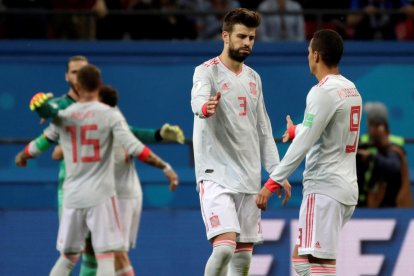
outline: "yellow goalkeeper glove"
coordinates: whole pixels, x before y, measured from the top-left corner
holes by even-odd
[[[184,144],[185,140],[185,137],[183,132],[181,128],[177,125],[171,125],[167,123],[163,125],[160,130],[160,135],[164,141],[172,141],[177,142],[181,144]]]
[[[42,92],[39,92],[35,94],[30,101],[30,106],[29,104],[30,110],[32,110],[33,111],[41,106],[46,102],[53,97],[53,94],[50,92],[46,93]]]

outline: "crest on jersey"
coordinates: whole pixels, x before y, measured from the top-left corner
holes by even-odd
[[[256,95],[257,93],[256,87],[256,83],[252,82],[249,82],[250,92],[252,95]]]
[[[213,213],[211,217],[210,216],[210,221],[212,228],[214,228],[220,226],[220,224],[219,217]]]
[[[320,249],[321,247],[319,242],[317,241],[315,245],[315,249],[316,248]]]

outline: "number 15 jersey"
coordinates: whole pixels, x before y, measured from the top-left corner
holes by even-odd
[[[346,205],[357,205],[358,189],[356,171],[356,152],[358,144],[361,113],[362,109],[362,99],[354,84],[341,75],[328,75],[310,90],[307,96],[303,123],[296,127],[296,135],[280,164],[270,176],[275,182],[282,183],[297,167],[306,155],[305,170],[303,174],[303,195],[314,193],[327,195]]]
[[[61,146],[65,157],[64,159],[67,173],[63,186],[63,203],[65,207],[72,208],[82,208],[94,206],[115,195],[114,161],[113,154],[113,140],[115,136],[129,154],[135,156],[139,155],[145,147],[141,142],[134,137],[121,113],[115,109],[99,102],[96,101],[92,102],[81,102],[75,103],[64,110],[60,110],[57,117],[44,132],[47,138],[53,141],[59,140]]]

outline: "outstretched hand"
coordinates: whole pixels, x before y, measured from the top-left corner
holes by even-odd
[[[219,103],[219,101],[221,97],[221,93],[219,92],[217,92],[215,96],[211,96],[207,102],[206,105],[206,116],[208,117],[214,115],[216,112],[216,108]]]
[[[287,123],[286,126],[286,130],[282,137],[282,142],[285,143],[292,139],[294,138],[292,137],[290,137],[289,133],[289,129],[293,126],[294,126],[293,122],[290,117],[290,115],[287,115],[286,118]]]
[[[171,125],[167,123],[163,125],[160,130],[160,134],[163,140],[167,141],[171,141],[176,142],[182,144],[184,144],[185,140],[185,137],[183,132],[181,128],[177,125]]]

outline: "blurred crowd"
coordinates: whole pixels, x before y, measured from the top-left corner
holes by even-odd
[[[263,13],[263,19],[257,35],[257,40],[274,41],[304,41],[309,39],[317,29],[330,28],[339,32],[345,39],[356,40],[414,40],[414,0],[339,0],[333,1],[311,0],[146,0],[0,0],[0,39],[69,39],[74,40],[135,39],[162,40],[166,39],[187,40],[210,40],[220,38],[221,17],[229,10],[238,7],[243,7],[257,10]]]

